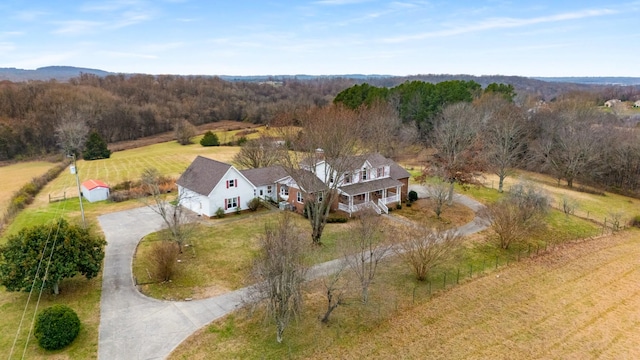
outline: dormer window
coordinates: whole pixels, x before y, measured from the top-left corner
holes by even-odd
[[[369,169],[366,168],[362,169],[361,174],[361,181],[365,181],[368,180],[368,170]]]
[[[377,168],[377,178],[385,177],[384,176],[384,167],[381,167]]]
[[[351,177],[349,173],[345,173],[343,178],[344,180],[342,181],[346,184],[349,184],[351,181]]]

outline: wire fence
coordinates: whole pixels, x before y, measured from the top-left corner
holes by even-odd
[[[431,273],[425,282],[415,284],[413,290],[413,302],[425,297],[429,297],[441,291],[449,289],[469,280],[485,276],[502,268],[514,263],[544,255],[555,251],[557,247],[565,244],[576,243],[594,240],[600,237],[622,230],[624,226],[617,229],[613,226],[607,225],[602,227],[602,231],[597,236],[588,236],[574,240],[567,241],[559,243],[549,242],[534,244],[529,244],[507,254],[500,254],[493,256],[486,257],[485,259],[472,263],[461,265],[444,270],[437,269]]]

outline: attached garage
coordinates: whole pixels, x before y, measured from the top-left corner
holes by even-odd
[[[103,182],[98,180],[88,180],[81,183],[81,188],[82,196],[90,202],[93,202],[107,200],[109,196],[109,186]]]

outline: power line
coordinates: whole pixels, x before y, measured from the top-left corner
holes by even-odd
[[[17,340],[19,336],[30,301],[36,281],[37,281],[41,266],[53,229],[52,226],[50,231],[45,242],[45,246],[43,247],[42,251],[36,272],[30,289],[28,298],[17,330],[14,339],[9,355],[8,359],[11,359]],[[60,205],[56,211],[56,218],[60,217],[61,220],[62,216],[59,213],[63,213],[66,206],[66,201]],[[58,221],[58,228],[56,232],[56,236],[59,229],[60,224]],[[24,352],[23,357],[24,359]],[[28,338],[27,341],[28,344]],[[26,346],[25,349],[26,352]]]

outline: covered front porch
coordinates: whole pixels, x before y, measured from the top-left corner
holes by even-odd
[[[351,214],[366,208],[371,208],[379,214],[383,213],[388,214],[388,204],[398,203],[402,200],[400,196],[401,192],[402,183],[396,180],[387,178],[382,180],[360,183],[347,186],[340,189],[340,193],[338,205],[338,209],[351,215]]]

